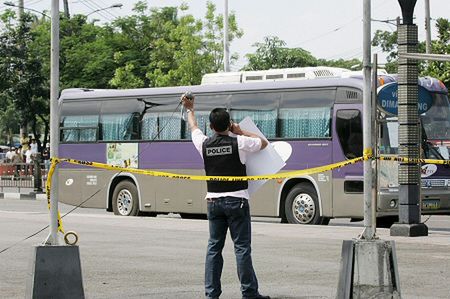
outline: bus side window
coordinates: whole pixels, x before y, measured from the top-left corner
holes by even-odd
[[[363,140],[362,127],[361,114],[359,110],[339,110],[336,114],[336,129],[343,152],[346,157],[350,159],[362,156],[363,152]]]
[[[103,114],[101,118],[102,136],[102,140],[107,141],[121,141],[132,140],[133,132],[133,121],[136,119],[133,114]]]
[[[72,115],[63,117],[61,125],[61,142],[93,142],[97,141],[98,121],[98,116],[94,115],[83,115],[76,116]]]
[[[325,89],[323,90],[299,91],[291,91],[283,93],[278,116],[279,120],[279,137],[284,138],[308,139],[331,138],[331,111],[334,103],[336,91],[332,89]]]

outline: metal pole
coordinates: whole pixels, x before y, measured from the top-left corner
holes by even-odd
[[[224,39],[223,38],[224,48],[224,72],[228,72],[230,71],[229,66],[229,51],[228,32],[228,0],[224,0],[224,29],[223,33]]]
[[[398,53],[400,59],[401,58],[409,59],[426,60],[440,61],[449,62],[450,60],[450,55],[442,54],[432,54],[412,53]]]
[[[377,109],[377,98],[378,76],[378,54],[373,54],[372,68],[372,72],[371,105],[371,109],[372,113],[371,117],[372,129],[372,144],[374,149],[373,152],[374,157],[377,158],[379,155],[378,148],[379,150],[378,144],[379,136],[378,138],[379,128]],[[376,235],[376,210],[378,199],[378,159],[374,159],[373,165],[374,164],[372,175],[372,207],[371,211],[372,215],[371,222],[373,230],[374,235]]]
[[[22,23],[23,22],[24,8],[24,0],[19,0],[18,5],[18,9],[19,19]]]
[[[425,21],[426,39],[426,53],[429,54],[431,53],[431,28],[430,19],[431,21],[430,14],[430,4],[429,0],[425,0]]]
[[[371,20],[371,4],[370,0],[364,0],[363,5],[363,82],[363,141],[364,153],[367,154],[372,152],[372,134],[371,99]],[[372,169],[371,160],[364,160],[364,226],[365,228],[362,237],[366,240],[372,240],[375,234],[374,228],[372,224]]]
[[[418,65],[417,60],[401,57],[398,61],[398,121],[399,125],[398,138],[399,145],[398,149],[400,158],[405,158],[420,159],[420,126],[418,110]],[[426,225],[421,222],[421,208],[420,204],[421,180],[421,169],[419,163],[405,163],[399,163],[398,175],[399,191],[399,223],[395,223],[390,229],[391,236],[424,236],[428,235],[428,229]],[[418,28],[413,22],[413,16],[416,0],[398,0],[402,10],[403,22],[398,29],[398,52],[400,55],[404,53],[417,53],[418,45]]]
[[[65,17],[69,19],[70,18],[69,5],[68,0],[63,0],[64,8],[64,13]]]
[[[59,107],[58,103],[59,91],[59,14],[59,0],[52,0],[51,15],[51,58],[50,107],[50,151],[51,157],[58,157],[58,151],[59,135],[58,131],[59,127]],[[58,167],[53,174],[52,186],[50,194],[51,203],[50,212],[50,237],[46,243],[53,245],[59,245],[58,232],[58,206],[57,191]]]

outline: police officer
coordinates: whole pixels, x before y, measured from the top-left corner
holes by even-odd
[[[270,299],[270,297],[261,295],[258,290],[258,282],[253,268],[251,256],[251,221],[248,201],[249,197],[247,181],[224,182],[218,181],[208,181],[206,198],[207,202],[207,214],[209,222],[209,235],[205,267],[205,292],[206,298],[219,298],[222,292],[220,280],[223,266],[222,250],[224,246],[228,228],[234,244],[238,276],[241,283],[242,299]],[[268,144],[266,140],[253,133],[242,130],[237,124],[231,123],[229,113],[223,108],[216,108],[209,114],[210,127],[215,133],[212,137],[208,137],[198,128],[194,111],[194,96],[184,94],[181,99],[187,114],[187,118],[191,131],[193,144],[203,158],[206,175],[211,176],[246,176],[245,158],[250,154],[264,149]]]

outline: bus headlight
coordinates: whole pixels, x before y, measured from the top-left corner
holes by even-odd
[[[397,201],[394,199],[393,198],[390,202],[390,208],[396,208],[397,206]]]

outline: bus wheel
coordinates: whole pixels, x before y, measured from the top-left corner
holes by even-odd
[[[319,209],[318,198],[315,189],[310,184],[306,183],[299,183],[292,188],[289,192],[286,199],[285,204],[285,214],[288,222],[295,224],[327,224],[327,218],[320,217],[320,213]]]
[[[117,184],[114,190],[113,195],[112,201],[113,211],[115,215],[128,216],[137,216],[139,212],[139,201],[138,192],[136,187],[131,181],[125,180]]]

